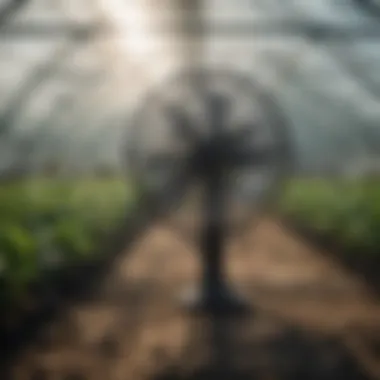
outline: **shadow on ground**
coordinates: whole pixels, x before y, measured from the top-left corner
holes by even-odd
[[[368,343],[372,338],[377,345],[379,305],[351,277],[347,277],[328,261],[306,247],[299,247],[288,232],[280,230],[271,222],[257,232],[255,251],[236,249],[229,264],[234,284],[246,292],[253,309],[250,314],[238,317],[204,316],[185,313],[178,304],[178,294],[182,288],[194,283],[197,277],[196,256],[169,232],[159,228],[153,229],[132,249],[119,257],[93,295],[84,297],[69,305],[52,321],[39,331],[7,364],[7,372],[0,372],[1,380],[204,380],[220,379],[295,380],[374,380],[380,378],[378,369],[379,347],[369,347]],[[274,243],[282,249],[275,250]]]
[[[292,326],[288,326],[270,317],[257,315],[257,318],[228,318],[216,317],[200,320],[194,323],[191,340],[182,353],[180,360],[172,366],[161,371],[152,377],[152,380],[173,380],[248,379],[280,379],[284,380],[309,379],[345,379],[369,379],[338,339],[321,335],[316,332],[308,332],[302,331]]]

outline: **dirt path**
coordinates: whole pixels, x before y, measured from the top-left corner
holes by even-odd
[[[241,319],[212,319],[190,316],[178,307],[175,298],[183,287],[195,280],[197,268],[196,255],[169,231],[157,227],[150,231],[128,255],[122,256],[96,296],[70,308],[65,315],[46,328],[40,338],[21,354],[11,374],[11,380],[71,380],[210,379],[214,378],[245,379],[380,379],[380,305],[361,284],[271,221],[264,221],[256,231],[248,236],[244,246],[230,246],[229,265],[232,282],[245,292],[254,307],[252,315]]]

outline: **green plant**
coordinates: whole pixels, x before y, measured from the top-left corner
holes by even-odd
[[[55,265],[61,265],[65,263],[89,258],[96,252],[96,248],[106,233],[114,228],[123,214],[134,201],[134,195],[130,186],[122,179],[57,180],[41,178],[0,186],[0,303],[11,301],[18,302],[25,297],[30,283],[41,277],[52,265],[48,262],[53,256],[58,255],[59,259]]]
[[[380,237],[379,233],[380,225],[380,181],[364,181],[352,182],[317,180],[303,180],[293,182],[288,186],[280,203],[280,212],[310,228],[332,236],[349,252],[355,249],[363,254],[372,255],[380,255]]]

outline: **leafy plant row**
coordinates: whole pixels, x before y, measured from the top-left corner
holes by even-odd
[[[289,184],[280,203],[280,212],[307,227],[315,230],[326,236],[333,236],[337,243],[346,250],[347,254],[351,252],[359,252],[363,255],[380,255],[380,180],[365,180],[353,182],[343,181],[311,180],[299,180]]]
[[[2,302],[22,300],[26,293],[28,285],[53,268],[63,266],[74,261],[90,258],[96,251],[97,246],[106,233],[115,226],[124,212],[131,198],[126,185],[122,180],[76,180],[69,181],[61,180],[35,179],[18,183],[2,185],[0,189],[0,298]]]

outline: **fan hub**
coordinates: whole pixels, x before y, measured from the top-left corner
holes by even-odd
[[[201,143],[195,154],[195,161],[194,170],[195,174],[206,178],[211,176],[220,175],[225,169],[229,165],[228,154],[230,149],[229,144],[226,144],[225,141],[219,141],[213,138],[212,140]]]

